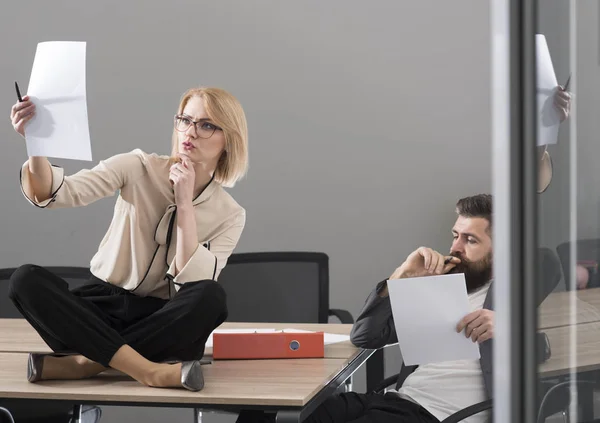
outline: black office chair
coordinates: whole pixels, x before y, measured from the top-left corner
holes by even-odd
[[[587,261],[596,263],[600,263],[600,239],[582,239],[576,241],[576,261]],[[570,279],[572,266],[571,261],[571,242],[567,241],[558,245],[556,249],[561,264],[565,282],[566,290],[570,290],[574,288],[576,284],[572,284]],[[600,274],[596,273],[591,273],[588,288],[596,287],[600,287]]]
[[[570,393],[571,382],[561,382],[548,389],[542,397],[538,407],[537,423],[544,423],[548,417],[562,411],[564,416],[565,422],[570,421],[569,417]],[[444,419],[441,423],[458,423],[469,417],[484,411],[493,409],[493,400],[489,399],[465,408]],[[376,389],[375,392],[383,392],[389,386],[396,383],[396,379],[390,378],[385,379]],[[586,390],[594,386],[594,382],[578,380],[575,382],[578,388]]]
[[[327,254],[316,252],[256,252],[231,254],[227,264],[219,276],[218,281],[227,293],[228,321],[241,322],[327,323],[330,315],[336,317],[343,323],[354,323],[352,316],[347,310],[329,309],[329,260]]]
[[[568,420],[568,412],[571,400],[570,391],[570,382],[560,382],[549,387],[540,382],[540,389],[543,394],[539,402],[538,411],[537,422],[542,423],[549,417],[562,411],[566,423]],[[442,421],[441,423],[458,423],[469,417],[493,408],[493,400],[489,399],[460,410]],[[385,379],[375,388],[374,392],[381,393],[388,387],[396,384],[399,375],[394,375]],[[594,382],[577,380],[576,382],[579,388],[583,390],[588,390],[594,386]],[[407,373],[404,378],[409,375]]]
[[[272,323],[276,322],[295,323],[328,323],[330,315],[336,317],[343,323],[352,324],[354,321],[349,311],[329,308],[329,259],[326,254],[318,252],[256,252],[231,254],[227,264],[219,276],[218,281],[227,293],[228,321],[235,322],[253,322]],[[196,416],[201,416],[200,410],[195,410]],[[347,384],[345,388],[350,389],[351,384]]]
[[[555,290],[562,276],[561,265],[557,256],[550,248],[539,248],[538,252],[539,268],[540,292],[540,297],[537,302],[538,306],[545,300],[547,296]]]
[[[465,408],[444,419],[441,423],[458,423],[469,417],[477,414],[486,410],[489,410],[493,408],[493,400],[489,399]],[[375,393],[383,393],[385,389],[396,384],[401,373],[385,378],[372,392]],[[407,377],[409,373],[403,374],[403,380]]]
[[[101,419],[102,411],[98,406],[77,406],[74,411],[73,405],[55,402],[11,399],[10,400],[0,399],[0,404],[11,410],[17,421],[40,422],[64,421],[64,416],[70,416],[70,421],[74,423],[96,423]],[[0,269],[0,318],[24,318],[8,297],[9,280],[16,268]],[[45,268],[67,281],[70,288],[75,288],[86,284],[91,277],[90,269],[81,267],[60,267],[46,266]],[[75,419],[73,414],[79,414]]]

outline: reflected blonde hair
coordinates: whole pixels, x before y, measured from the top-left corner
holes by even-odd
[[[223,89],[210,87],[200,87],[190,89],[183,94],[179,105],[177,114],[181,114],[191,97],[199,97],[204,100],[206,111],[210,119],[218,126],[222,128],[225,138],[225,148],[218,162],[214,176],[215,181],[226,187],[233,187],[235,183],[246,175],[248,167],[248,133],[246,117],[241,105],[235,97]],[[171,160],[177,161],[178,146],[177,139],[177,131],[173,127],[172,141]]]

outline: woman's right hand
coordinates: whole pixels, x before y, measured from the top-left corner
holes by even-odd
[[[24,96],[22,102],[18,102],[13,105],[11,109],[10,117],[14,130],[22,136],[25,137],[25,133],[24,129],[26,124],[35,114],[35,104],[30,100],[29,96]]]

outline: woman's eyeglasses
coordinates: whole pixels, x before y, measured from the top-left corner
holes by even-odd
[[[175,129],[180,132],[186,132],[192,124],[195,125],[196,135],[197,133],[198,137],[206,139],[211,137],[216,130],[221,130],[223,129],[209,122],[205,119],[201,119],[198,121],[194,121],[187,116],[183,115],[175,115]]]

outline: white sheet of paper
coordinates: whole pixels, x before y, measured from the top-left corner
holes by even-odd
[[[87,110],[86,91],[86,42],[41,42],[37,47],[27,93],[36,107],[36,114],[25,127],[26,142],[28,155],[91,161],[92,159]]]
[[[421,365],[429,363],[480,358],[479,346],[461,333],[456,333],[456,326],[463,317],[472,311],[467,295],[464,274],[450,274],[437,276],[401,279],[388,281],[388,287],[395,326],[403,359],[406,365]]]
[[[281,330],[274,329],[270,328],[258,329],[246,328],[248,329],[217,329],[212,332],[207,341],[205,345],[206,348],[213,348],[213,334],[216,333],[272,333],[280,331],[291,333],[309,333],[313,331],[311,331],[288,328]],[[328,345],[341,342],[347,341],[351,338],[347,335],[324,333],[324,345]]]
[[[338,343],[348,341],[350,340],[350,336],[348,335],[325,333],[324,336],[324,343],[325,345],[329,345]]]
[[[558,84],[545,36],[541,34],[536,34],[537,86],[538,120],[538,124],[537,145],[540,146],[557,143],[560,123],[560,116],[554,104],[555,96]]]
[[[328,333],[324,333],[324,345],[328,345],[351,340],[349,335],[336,334]],[[292,328],[287,328],[282,330],[285,332],[292,333],[307,333],[312,331],[301,330]]]

